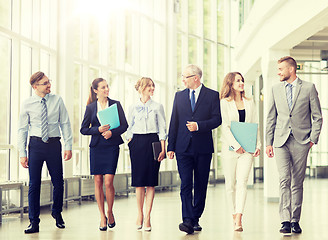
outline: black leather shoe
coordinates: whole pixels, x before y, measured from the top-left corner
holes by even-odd
[[[61,229],[65,228],[65,224],[62,217],[61,213],[55,214],[53,213],[51,214],[54,219],[56,220],[56,227],[61,228]]]
[[[291,226],[290,222],[282,222],[282,226],[280,230],[280,233],[282,233],[286,234],[291,233]]]
[[[188,234],[192,234],[194,232],[194,228],[192,224],[188,222],[182,222],[184,223],[180,223],[179,226],[179,230],[187,233]]]
[[[194,231],[202,231],[202,228],[199,224],[199,222],[196,222],[193,227]]]
[[[302,228],[301,230],[300,226],[298,222],[292,222],[291,224],[292,232],[294,233],[298,233],[298,234],[302,232]]]
[[[29,234],[39,232],[39,224],[34,223],[30,223],[27,229],[23,231],[26,233],[24,234]]]

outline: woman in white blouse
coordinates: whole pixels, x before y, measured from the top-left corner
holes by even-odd
[[[143,224],[145,231],[151,231],[150,215],[152,208],[155,191],[154,187],[158,185],[158,175],[160,163],[165,157],[165,141],[167,137],[164,110],[162,104],[156,102],[151,99],[154,93],[155,87],[154,83],[152,79],[143,77],[137,81],[135,87],[140,95],[140,99],[129,108],[128,125],[129,125],[126,136],[129,142],[128,144],[130,152],[131,164],[132,186],[136,187],[136,194],[138,211],[138,215],[136,223],[138,230],[142,229]],[[162,151],[159,155],[158,159],[154,160],[152,145],[153,142],[160,142],[161,142]],[[144,201],[146,205],[145,218],[143,212],[143,211]]]
[[[245,97],[244,84],[244,77],[238,72],[230,72],[225,76],[220,96],[221,98],[221,109],[222,123],[221,132],[222,150],[221,155],[225,178],[225,183],[228,201],[232,212],[234,227],[234,231],[243,231],[242,222],[242,217],[246,200],[247,188],[247,182],[253,161],[253,157],[257,157],[260,153],[260,145],[259,130],[257,136],[257,143],[256,150],[253,154],[246,152],[236,140],[230,131],[231,121],[254,123],[258,123],[256,109],[253,100]]]

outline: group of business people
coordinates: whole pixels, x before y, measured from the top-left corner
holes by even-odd
[[[152,231],[150,218],[155,192],[154,187],[158,185],[158,174],[160,163],[166,156],[165,142],[168,136],[167,155],[171,160],[175,155],[181,182],[182,223],[179,224],[179,229],[188,234],[202,230],[199,221],[204,210],[210,166],[214,149],[212,135],[212,130],[222,124],[222,159],[224,170],[227,198],[231,209],[234,231],[243,231],[242,219],[246,198],[247,182],[253,159],[260,154],[260,140],[258,131],[256,150],[252,153],[246,152],[231,132],[231,121],[257,123],[257,114],[253,100],[245,96],[243,75],[238,72],[228,73],[224,79],[221,94],[204,86],[201,82],[202,72],[197,65],[188,65],[183,71],[182,80],[186,88],[175,94],[168,135],[166,133],[166,125],[163,105],[152,100],[155,88],[153,79],[143,77],[137,81],[135,87],[140,95],[139,99],[130,107],[127,121],[121,103],[109,98],[109,87],[105,79],[97,78],[92,83],[85,113],[80,132],[84,135],[91,135],[90,148],[90,174],[94,175],[95,183],[95,194],[100,214],[100,230],[105,231],[116,226],[113,210],[115,191],[113,185],[119,154],[119,145],[124,142],[121,136],[125,131],[130,153],[131,164],[132,186],[136,187],[136,193],[138,213],[136,223],[136,230]],[[269,106],[266,137],[267,144],[266,153],[270,158],[275,154],[280,177],[281,196],[279,209],[282,224],[281,233],[302,233],[299,225],[307,154],[312,145],[317,143],[322,123],[320,104],[314,84],[300,80],[296,75],[296,61],[291,57],[283,57],[278,62],[278,73],[281,82],[272,87],[272,95],[268,102]],[[32,75],[30,82],[36,94],[24,102],[20,116],[19,147],[22,167],[29,168],[29,214],[30,224],[24,233],[33,233],[39,231],[41,169],[45,160],[54,186],[54,201],[52,212],[57,228],[66,228],[61,214],[63,201],[63,180],[60,135],[59,128],[61,128],[65,145],[64,160],[71,159],[72,135],[68,115],[61,98],[50,93],[51,81],[41,71]],[[113,129],[108,125],[101,125],[97,113],[113,104],[117,104],[120,126]],[[160,141],[161,149],[158,158],[154,160],[152,144]],[[105,213],[103,183],[106,189],[107,213]],[[26,154],[27,137],[30,136],[28,158]]]

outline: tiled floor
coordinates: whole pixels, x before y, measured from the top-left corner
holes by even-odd
[[[136,200],[134,194],[116,199],[114,209],[117,226],[111,230],[104,232],[98,231],[99,221],[99,215],[96,202],[84,201],[81,206],[76,203],[70,203],[68,208],[63,210],[63,215],[67,228],[63,230],[55,228],[54,221],[51,217],[49,208],[42,209],[40,228],[40,232],[36,234],[26,235],[22,232],[28,226],[28,216],[24,213],[24,219],[19,219],[17,215],[4,216],[4,220],[0,228],[0,240],[41,239],[108,239],[119,240],[130,239],[144,240],[154,239],[159,240],[186,239],[205,240],[213,239],[236,240],[276,240],[280,239],[295,240],[319,240],[328,239],[327,229],[328,225],[328,179],[306,179],[304,187],[304,201],[301,222],[303,233],[298,235],[282,236],[278,231],[280,227],[277,203],[267,203],[263,196],[262,184],[256,184],[254,189],[248,189],[248,197],[243,221],[244,233],[235,233],[232,228],[232,220],[227,207],[225,196],[224,185],[209,186],[206,207],[204,214],[200,221],[203,231],[191,235],[187,235],[179,231],[178,226],[181,220],[181,207],[178,189],[172,191],[156,192],[152,218],[152,232],[137,231],[135,226],[136,214]]]

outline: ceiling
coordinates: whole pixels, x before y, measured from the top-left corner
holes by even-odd
[[[321,50],[327,50],[328,52],[328,27],[326,27],[312,36],[295,46],[291,49],[290,54],[298,60],[317,61],[318,61],[322,60],[320,56]]]

